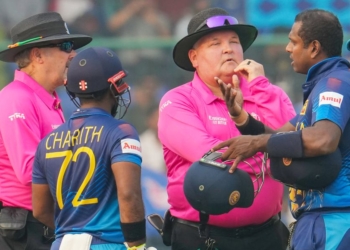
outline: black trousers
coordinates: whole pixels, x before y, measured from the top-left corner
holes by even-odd
[[[52,243],[54,239],[53,238],[49,239],[44,237],[45,226],[34,218],[31,212],[28,215],[26,227],[26,233],[21,239],[17,240],[12,240],[8,238],[4,237],[0,235],[0,250],[50,250]]]
[[[286,250],[288,243],[289,231],[285,225],[279,220],[276,220],[271,226],[267,227],[262,230],[248,236],[240,237],[234,237],[220,236],[219,234],[211,235],[209,233],[210,241],[204,238],[200,238],[198,228],[188,225],[187,225],[174,221],[172,235],[172,250]]]

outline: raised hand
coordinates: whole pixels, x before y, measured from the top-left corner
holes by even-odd
[[[224,83],[220,78],[216,77],[214,78],[219,85],[228,109],[229,113],[232,117],[238,117],[241,113],[243,109],[242,107],[243,105],[243,95],[241,90],[239,86],[240,82],[237,76],[238,75],[233,75],[232,78],[232,84],[233,85]]]
[[[259,76],[265,76],[263,65],[258,63],[253,60],[249,59],[245,59],[247,60],[242,61],[235,69],[234,71],[247,79],[248,82],[250,82],[254,79]]]

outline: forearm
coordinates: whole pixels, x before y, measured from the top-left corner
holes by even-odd
[[[145,235],[145,215],[144,211],[143,202],[140,195],[130,195],[133,197],[124,197],[119,200],[120,205],[120,209],[122,228],[124,235],[138,235]],[[138,239],[141,238],[137,236],[135,240],[131,238],[129,240],[126,236],[126,241],[129,247],[138,246],[146,243],[146,237],[142,237],[142,239]]]
[[[34,214],[34,217],[42,223],[49,227],[49,228],[54,229],[55,229],[54,216],[54,212],[52,211],[54,210],[39,214]]]

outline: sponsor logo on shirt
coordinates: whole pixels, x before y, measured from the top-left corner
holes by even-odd
[[[215,117],[210,115],[208,116],[209,120],[211,120],[213,124],[223,125],[227,125],[227,119],[223,117]]]
[[[321,92],[319,96],[319,106],[324,105],[331,105],[340,108],[343,99],[343,95],[340,94],[335,92]]]
[[[25,119],[25,115],[22,113],[14,113],[14,114],[9,116],[9,119],[12,121],[16,119]]]
[[[165,108],[169,105],[173,103],[169,100],[166,101],[162,104],[160,108],[160,112],[162,112],[164,108]]]
[[[139,141],[134,139],[124,139],[120,141],[122,142],[121,143],[122,153],[130,153],[135,154],[141,157],[141,145]]]

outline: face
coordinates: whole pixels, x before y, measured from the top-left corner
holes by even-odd
[[[55,87],[62,86],[67,77],[67,70],[70,62],[77,53],[73,50],[69,53],[61,50],[59,47],[44,47],[39,50],[42,51],[43,61],[42,67],[45,74],[52,85]]]
[[[302,22],[295,22],[289,34],[289,42],[286,47],[286,51],[291,54],[290,55],[291,60],[292,58],[292,62],[291,64],[295,72],[303,74],[307,74],[308,71],[312,64],[311,60],[312,50],[311,46],[304,48],[304,43],[302,39],[298,34],[299,31],[301,27]]]
[[[234,70],[239,63],[243,61],[243,50],[237,33],[233,31],[218,31],[209,34],[201,38],[189,52],[189,57],[193,66],[202,80],[208,84],[217,85],[214,79],[215,75],[225,82],[231,82],[232,76],[234,74]]]

